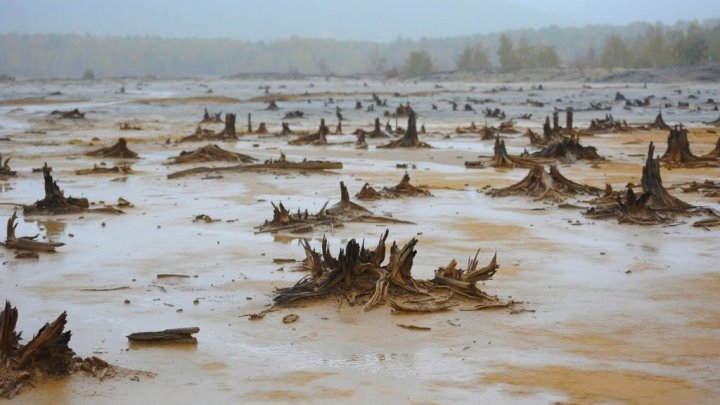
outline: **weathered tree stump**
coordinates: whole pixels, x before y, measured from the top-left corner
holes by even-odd
[[[266,106],[266,110],[271,111],[277,111],[279,108],[275,100],[270,100],[267,107]]]
[[[355,132],[356,135],[359,135],[361,132],[365,136],[371,138],[388,138],[391,136],[382,129],[379,118],[375,118],[373,131],[367,133],[365,130],[358,128]]]
[[[12,158],[6,158],[4,161],[2,156],[0,153],[0,178],[5,178],[9,177],[16,176],[17,173],[10,168],[9,162]]]
[[[662,110],[660,109],[657,116],[655,120],[649,127],[652,129],[667,130],[671,130],[670,126],[666,124],[663,118],[662,114]]]
[[[304,116],[304,112],[300,110],[296,110],[294,111],[290,111],[286,112],[283,118],[284,119],[296,119],[303,118]]]
[[[431,147],[430,145],[424,142],[419,141],[416,123],[416,114],[411,110],[409,114],[408,121],[408,128],[403,137],[397,140],[391,142],[387,144],[378,146],[378,148],[395,148],[399,147],[416,148],[420,147],[427,148]]]
[[[45,163],[42,170],[44,178],[45,197],[32,205],[24,207],[24,215],[42,215],[51,214],[49,215],[75,213],[84,211],[89,208],[89,203],[87,199],[83,198],[64,197],[64,193],[53,179],[50,168]]]
[[[81,113],[76,107],[75,109],[67,111],[55,110],[50,113],[51,116],[59,116],[58,119],[84,119],[85,117],[85,113]]]
[[[288,142],[291,145],[303,145],[308,144],[319,145],[323,145],[327,144],[327,140],[326,136],[329,134],[329,128],[325,124],[325,120],[321,119],[318,131],[315,133],[299,137]]]
[[[110,167],[104,166],[100,166],[94,163],[93,168],[89,169],[80,169],[75,171],[75,174],[80,175],[106,174],[132,174],[132,169],[130,164],[119,164],[115,166]]]
[[[228,151],[221,148],[215,144],[210,144],[192,151],[182,151],[179,156],[170,158],[172,164],[179,164],[203,162],[216,161],[224,161],[250,163],[257,161],[257,159],[247,155]]]
[[[546,147],[540,151],[531,154],[530,157],[552,158],[570,162],[577,160],[603,160],[604,158],[599,155],[596,148],[591,146],[586,147],[581,145],[577,136],[573,135],[570,137],[563,137],[561,141],[556,141],[551,143]]]
[[[356,197],[361,200],[375,200],[385,198],[394,199],[392,198],[425,196],[431,196],[430,191],[424,186],[415,186],[410,183],[410,175],[406,172],[400,182],[396,186],[388,187],[384,187],[381,191],[377,191],[366,182],[360,192],[356,194]]]
[[[572,197],[578,194],[598,195],[603,191],[598,188],[574,182],[563,176],[555,165],[550,165],[550,171],[547,173],[542,165],[536,165],[530,169],[527,176],[517,183],[504,188],[490,190],[488,194],[493,197],[501,197],[517,195],[521,195],[533,197],[537,201],[542,200],[546,200],[554,202],[563,202],[567,197]]]
[[[204,111],[203,118],[200,123],[218,123],[223,122],[221,116],[222,116],[222,112],[216,113],[210,113],[205,107]]]
[[[215,135],[218,139],[223,140],[236,140],[238,139],[235,127],[236,115],[228,112],[225,116],[225,122],[223,130]]]
[[[687,168],[698,167],[716,167],[719,165],[717,161],[714,157],[699,157],[693,154],[690,150],[688,136],[688,130],[680,125],[676,125],[672,128],[670,128],[668,138],[668,147],[664,154],[660,158],[661,162],[667,167],[671,168],[676,167],[683,167]]]
[[[641,186],[644,193],[650,193],[647,204],[650,208],[661,211],[686,211],[693,206],[673,196],[663,187],[660,172],[660,158],[653,158],[655,147],[651,141],[649,147],[645,165],[642,170]]]
[[[273,299],[278,306],[306,300],[324,298],[339,298],[348,302],[352,306],[360,304],[366,312],[385,303],[399,312],[428,312],[443,311],[467,302],[475,302],[475,309],[482,309],[489,305],[511,306],[512,302],[504,303],[496,297],[488,295],[477,287],[477,282],[490,279],[498,267],[495,257],[487,267],[477,269],[477,253],[474,259],[469,259],[467,270],[458,269],[454,259],[449,266],[439,268],[433,280],[417,280],[412,277],[413,260],[417,252],[415,248],[418,241],[413,238],[400,248],[393,242],[387,264],[385,265],[387,230],[380,238],[374,250],[367,249],[351,239],[335,258],[331,255],[327,241],[323,240],[321,254],[312,250],[306,242],[303,246],[307,257],[305,266],[312,272],[291,287],[278,289]]]
[[[718,137],[714,149],[707,153],[707,154],[703,155],[703,158],[710,159],[720,159],[720,137]]]
[[[548,159],[519,156],[512,156],[507,153],[504,140],[501,140],[498,134],[495,141],[493,158],[490,162],[490,167],[501,168],[531,168],[539,164],[549,163],[553,161]],[[466,161],[465,166],[469,168],[481,168],[485,167],[485,163],[482,161]]]
[[[138,154],[130,150],[127,145],[127,141],[124,137],[120,137],[115,145],[86,153],[86,155],[90,156],[110,158],[135,159],[138,159]]]

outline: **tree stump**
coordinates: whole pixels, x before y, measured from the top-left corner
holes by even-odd
[[[416,148],[422,147],[423,148],[428,148],[432,146],[424,142],[419,141],[416,123],[416,115],[414,111],[410,110],[408,121],[408,128],[403,137],[397,140],[391,142],[387,144],[378,146],[378,148],[395,148],[399,147]]]
[[[249,163],[257,161],[255,158],[242,154],[228,151],[221,148],[215,144],[210,144],[192,151],[182,151],[179,156],[170,158],[172,164],[179,164],[203,162],[216,161],[225,161]]]
[[[549,144],[543,149],[530,155],[531,157],[552,158],[570,162],[577,160],[603,160],[604,158],[599,155],[596,148],[591,146],[586,147],[581,145],[577,136],[574,135],[570,137],[563,137],[561,141],[556,141]]]
[[[87,199],[83,198],[75,198],[71,197],[65,198],[63,192],[54,180],[51,174],[51,168],[44,164],[43,169],[45,196],[43,199],[36,202],[32,205],[24,207],[24,215],[63,214],[82,212],[89,208],[89,203]]]
[[[325,120],[321,119],[318,131],[315,133],[299,137],[295,139],[288,142],[291,145],[303,145],[308,144],[319,145],[323,145],[327,144],[327,140],[325,136],[329,134],[329,128],[325,124]]]
[[[0,178],[5,178],[9,177],[16,176],[17,173],[10,168],[9,164],[10,158],[3,160],[2,154],[0,154]]]
[[[128,148],[126,138],[120,137],[115,145],[86,153],[86,155],[90,156],[110,158],[133,159],[138,159],[138,154]]]
[[[430,191],[424,186],[415,186],[410,183],[410,175],[406,172],[400,182],[396,186],[390,187],[384,187],[379,193],[367,183],[365,184],[360,192],[356,194],[356,197],[361,200],[374,200],[384,198],[391,198],[425,196],[431,196]]]
[[[690,150],[688,136],[688,130],[680,125],[676,125],[672,128],[670,128],[667,142],[668,146],[667,149],[660,159],[665,166],[670,168],[675,167],[715,167],[719,164],[714,157],[699,157],[693,154]]]
[[[574,182],[563,176],[555,165],[550,165],[550,171],[547,173],[542,165],[536,165],[529,170],[527,176],[517,183],[504,188],[490,190],[488,194],[493,197],[501,197],[517,195],[523,195],[532,197],[537,201],[542,200],[546,200],[554,202],[562,202],[567,198],[579,194],[598,195],[603,191],[598,188]]]

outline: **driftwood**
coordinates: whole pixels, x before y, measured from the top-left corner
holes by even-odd
[[[377,246],[372,250],[366,248],[354,239],[350,240],[337,257],[332,257],[327,241],[323,239],[321,253],[313,251],[306,242],[303,246],[309,259],[309,269],[311,274],[303,278],[291,287],[278,289],[273,299],[277,305],[285,305],[306,300],[325,298],[337,298],[347,301],[351,306],[362,305],[364,310],[368,311],[380,305],[387,304],[396,311],[425,312],[443,311],[466,302],[479,302],[483,304],[495,304],[501,302],[498,298],[488,295],[477,287],[478,282],[490,279],[498,267],[494,258],[488,266],[478,269],[477,254],[474,259],[470,259],[466,270],[458,270],[454,261],[448,266],[439,268],[433,280],[415,280],[412,275],[413,261],[417,252],[415,248],[418,240],[413,238],[401,247],[394,242],[391,247],[388,262],[384,264],[386,256],[386,242],[388,230],[380,236]],[[452,271],[446,271],[448,267],[452,267]]]
[[[305,135],[295,139],[288,142],[291,145],[303,145],[308,144],[319,145],[323,145],[327,144],[327,140],[326,136],[330,133],[329,128],[325,124],[325,120],[321,119],[318,131],[312,134]]]
[[[555,165],[551,165],[549,172],[545,171],[544,167],[540,165],[536,165],[530,169],[528,175],[519,182],[513,185],[503,188],[489,190],[488,195],[495,197],[502,197],[516,195],[524,195],[532,197],[536,200],[548,200],[554,202],[562,202],[567,198],[580,194],[599,195],[603,191],[598,188],[574,182],[563,176]]]
[[[69,347],[71,332],[64,330],[67,322],[67,316],[66,312],[61,313],[53,322],[44,324],[27,344],[21,344],[21,333],[15,330],[18,319],[18,310],[6,301],[4,310],[0,311],[0,397],[11,399],[27,387],[33,387],[35,383],[42,383],[47,376],[56,377],[66,376],[78,371],[85,371],[101,379],[113,376],[115,367],[96,357],[85,358],[75,357],[74,351]]]
[[[661,162],[668,168],[682,167],[686,168],[707,167],[716,167],[720,165],[714,157],[700,157],[693,154],[690,150],[688,136],[688,129],[677,125],[669,130],[668,141],[668,147],[664,154],[660,158]]]
[[[197,339],[191,335],[198,333],[201,329],[198,327],[190,327],[186,328],[167,329],[162,331],[142,332],[132,333],[126,336],[129,341],[135,343],[164,343],[187,344],[197,344]]]
[[[31,236],[16,237],[15,232],[17,225],[16,221],[17,219],[17,212],[15,211],[11,217],[7,220],[6,237],[4,244],[5,248],[39,252],[39,251],[46,252],[54,251],[58,247],[64,246],[64,243],[56,242],[44,242],[36,240],[39,235]]]
[[[651,193],[643,193],[638,197],[630,186],[628,186],[625,193],[617,196],[615,202],[603,204],[591,208],[584,213],[587,217],[595,219],[617,218],[619,223],[626,223],[640,225],[648,225],[671,222],[672,219],[649,207],[648,203]]]
[[[408,121],[408,128],[404,135],[399,139],[391,142],[387,144],[378,146],[378,148],[391,148],[404,147],[415,148],[419,147],[428,148],[432,146],[424,142],[419,141],[416,123],[416,115],[414,111],[410,110]]]
[[[285,231],[299,233],[312,231],[317,226],[333,227],[346,222],[396,223],[401,224],[413,224],[409,222],[392,218],[373,215],[371,211],[351,201],[346,187],[343,182],[340,182],[341,197],[339,202],[329,207],[325,204],[317,214],[309,214],[306,209],[303,213],[299,208],[296,214],[291,213],[280,203],[276,206],[273,202],[273,220],[267,220],[261,225],[255,227],[257,233]]]
[[[17,174],[15,171],[11,170],[10,165],[9,167],[9,162],[11,158],[6,158],[4,161],[2,156],[0,153],[0,178],[4,178],[14,176]]]
[[[431,196],[430,191],[424,186],[415,186],[411,184],[409,174],[406,172],[400,182],[400,183],[392,187],[385,187],[378,192],[366,182],[360,192],[356,194],[356,197],[361,200],[374,200],[386,198],[412,197],[419,196]]]
[[[285,155],[281,153],[281,158],[277,160],[270,159],[260,164],[238,165],[223,167],[200,167],[183,170],[169,174],[167,178],[172,179],[193,175],[209,173],[232,172],[284,171],[298,171],[302,172],[309,171],[320,171],[338,169],[342,169],[343,166],[341,162],[323,161],[312,160],[312,161],[305,160],[298,162],[287,161]]]
[[[113,174],[117,173],[122,174],[128,174],[132,173],[131,165],[127,164],[120,164],[115,166],[109,167],[94,164],[92,169],[79,169],[75,171],[75,174],[80,175],[102,174],[106,174],[110,173]]]
[[[258,160],[248,155],[227,151],[214,144],[209,144],[192,151],[182,151],[179,156],[170,158],[172,164],[179,164],[203,162],[218,161],[224,161],[250,163]]]
[[[126,138],[120,137],[115,145],[86,153],[86,155],[90,156],[101,157],[118,158],[129,159],[134,159],[138,158],[138,154],[132,151],[128,148]]]

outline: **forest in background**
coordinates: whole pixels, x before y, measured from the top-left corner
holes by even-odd
[[[266,73],[339,75],[370,74],[392,76],[420,76],[439,71],[507,71],[517,69],[567,67],[581,70],[591,68],[640,68],[720,62],[720,18],[697,22],[682,21],[672,25],[640,22],[622,26],[590,25],[583,27],[549,27],[445,38],[398,39],[388,42],[354,41],[292,37],[280,40],[251,42],[234,39],[178,39],[136,36],[120,37],[99,37],[86,35],[36,34],[0,34],[0,78],[11,79],[146,77],[169,78],[203,76],[226,76],[245,73]]]

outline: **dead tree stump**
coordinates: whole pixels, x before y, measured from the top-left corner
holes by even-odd
[[[667,149],[660,159],[663,164],[669,168],[676,167],[713,167],[718,166],[718,162],[713,158],[699,157],[693,154],[690,150],[688,136],[688,130],[681,125],[676,125],[672,128],[670,128],[668,138],[668,145]]]
[[[71,197],[65,198],[63,192],[54,180],[51,174],[51,168],[44,164],[43,169],[45,196],[43,199],[36,202],[32,205],[24,207],[24,215],[63,214],[73,213],[85,211],[89,208],[89,203],[87,199],[83,198],[75,198]]]
[[[650,208],[661,211],[685,211],[693,206],[673,196],[663,187],[660,172],[660,158],[653,158],[655,147],[651,141],[649,147],[645,165],[642,170],[642,174],[641,183],[643,192],[650,194],[647,203]]]
[[[555,165],[550,165],[550,171],[547,173],[542,165],[535,165],[521,181],[505,188],[489,190],[488,194],[493,197],[502,197],[516,195],[524,195],[532,197],[536,200],[548,200],[554,202],[562,202],[567,198],[579,194],[598,195],[603,191],[598,188],[574,182],[563,176]]]
[[[5,178],[14,176],[18,173],[10,169],[9,162],[12,158],[8,158],[4,160],[3,159],[2,155],[0,153],[0,178]]]
[[[130,150],[127,145],[127,141],[124,137],[120,137],[115,145],[86,153],[86,155],[90,156],[110,158],[133,159],[137,159],[139,155],[135,152]]]
[[[170,158],[172,164],[178,164],[202,162],[217,161],[225,161],[249,163],[257,161],[258,160],[247,155],[228,151],[221,148],[215,144],[210,144],[192,151],[182,151],[179,156]]]
[[[402,147],[415,148],[422,147],[424,148],[431,147],[430,145],[424,142],[419,141],[417,128],[416,123],[416,115],[412,109],[410,109],[408,120],[408,128],[403,137],[397,140],[391,142],[387,144],[378,146],[378,148],[393,148]]]

